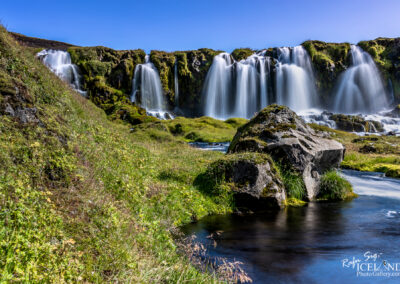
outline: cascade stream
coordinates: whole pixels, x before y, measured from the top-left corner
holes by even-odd
[[[64,81],[70,84],[73,88],[84,96],[87,95],[85,91],[81,90],[80,83],[80,76],[78,67],[74,64],[72,64],[70,55],[67,51],[57,50],[42,50],[41,52],[37,53],[37,57],[54,73],[60,78]]]

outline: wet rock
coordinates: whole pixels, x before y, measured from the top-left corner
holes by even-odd
[[[343,145],[336,141],[324,138],[312,129],[300,118],[295,113],[285,106],[271,105],[263,110],[254,118],[250,122],[238,129],[238,131],[233,140],[228,151],[229,153],[246,152],[256,152],[269,154],[275,162],[278,162],[285,167],[289,167],[301,174],[305,184],[307,192],[307,198],[310,200],[314,199],[318,193],[318,187],[321,175],[326,171],[330,169],[339,167],[344,155],[345,149]]]

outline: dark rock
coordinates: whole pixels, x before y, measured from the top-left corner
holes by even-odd
[[[5,107],[4,113],[11,116],[15,116],[15,112],[11,105],[8,103],[7,103]]]
[[[383,126],[380,122],[371,120],[365,120],[363,117],[356,115],[334,114],[332,114],[328,119],[335,121],[337,130],[352,132],[365,132],[376,133],[384,131]]]
[[[251,153],[238,153],[228,155],[222,159],[217,161],[210,165],[206,173],[204,174],[203,179],[206,183],[206,188],[214,188],[214,192],[222,184],[228,185],[230,189],[234,193],[235,203],[236,207],[241,207],[253,210],[265,210],[269,208],[284,207],[286,196],[283,184],[271,158],[267,154]],[[209,182],[218,181],[210,186]]]
[[[369,144],[365,145],[359,149],[359,152],[362,153],[376,153],[377,151],[377,149],[373,146],[375,145],[371,144],[367,145]]]
[[[394,109],[386,114],[386,116],[388,116],[394,118],[400,118],[400,105],[397,105]]]
[[[39,123],[39,119],[36,116],[37,109],[35,108],[24,108],[20,109],[17,109],[15,112],[15,117],[17,117],[20,121],[20,122],[24,124],[29,123]]]
[[[298,172],[302,175],[307,191],[307,196],[311,201],[318,193],[318,186],[321,174],[330,169],[339,167],[344,155],[345,149],[343,145],[336,141],[324,138],[312,129],[300,118],[295,113],[285,106],[271,105],[263,110],[247,124],[239,128],[232,142],[228,151],[230,153],[243,152],[247,151],[254,152],[268,153],[277,162],[286,167],[289,167]]]

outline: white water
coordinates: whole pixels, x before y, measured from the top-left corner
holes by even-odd
[[[386,109],[389,105],[388,96],[385,91],[379,72],[372,58],[368,53],[363,51],[359,46],[352,45],[350,51],[352,62],[351,66],[342,74],[337,89],[334,102],[334,111],[341,113],[375,113]]]
[[[37,57],[54,73],[60,78],[64,81],[70,84],[73,88],[84,96],[86,95],[86,92],[81,90],[80,85],[80,76],[78,67],[74,64],[72,64],[71,58],[69,53],[65,51],[57,50],[42,50],[41,52],[37,53]]]
[[[398,179],[384,177],[383,173],[367,172],[360,172],[352,170],[343,170],[341,173],[342,176],[350,182],[353,186],[354,192],[360,195],[375,196],[391,198],[400,199],[400,180]]]
[[[160,78],[157,70],[151,61],[148,55],[146,55],[144,64],[140,64],[135,67],[133,82],[133,92],[131,97],[131,101],[137,103],[146,110],[147,114],[163,119],[167,119],[172,117],[166,109],[166,103],[163,94]]]
[[[205,115],[220,119],[226,119],[230,117],[235,117],[250,118],[258,111],[268,105],[268,98],[267,87],[268,81],[267,76],[270,70],[270,58],[265,56],[261,53],[252,55],[246,59],[239,62],[234,61],[228,53],[222,53],[214,57],[213,63],[208,73],[205,81],[203,94],[204,98],[204,111]]]
[[[205,115],[220,119],[226,119],[230,117],[234,117],[251,118],[254,114],[268,105],[268,104],[275,103],[286,105],[296,111],[307,109],[315,105],[317,100],[313,73],[309,56],[302,46],[298,46],[293,48],[286,47],[277,49],[278,56],[276,67],[276,99],[272,99],[273,96],[268,91],[272,85],[268,80],[271,70],[270,66],[271,58],[265,55],[265,51],[260,52],[252,55],[246,59],[239,62],[234,61],[229,53],[222,53],[214,57],[213,63],[207,75],[203,89],[204,109]]]
[[[277,104],[285,105],[297,112],[309,109],[317,105],[317,100],[314,77],[310,59],[305,49],[301,46],[297,46],[293,48],[284,47],[278,49],[278,62],[276,68]]]

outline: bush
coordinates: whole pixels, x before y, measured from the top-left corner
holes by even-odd
[[[320,186],[320,191],[317,197],[321,199],[336,200],[342,200],[346,199],[350,197],[354,197],[355,195],[353,192],[352,185],[345,179],[338,174],[336,170],[332,170],[327,172],[322,176]]]

